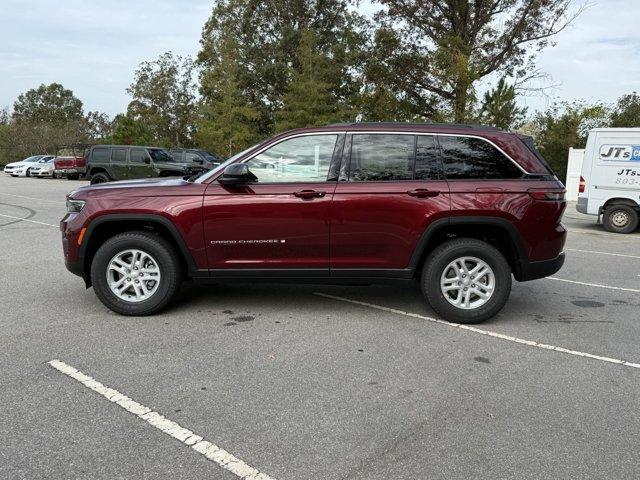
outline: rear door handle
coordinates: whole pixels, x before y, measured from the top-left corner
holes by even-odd
[[[440,192],[436,190],[431,190],[419,188],[417,189],[410,190],[406,192],[409,196],[420,198],[426,198],[439,196]]]
[[[299,198],[306,199],[321,198],[325,196],[326,192],[322,191],[308,190],[304,190],[300,191],[294,192],[294,196]]]

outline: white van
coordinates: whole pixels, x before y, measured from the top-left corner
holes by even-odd
[[[593,215],[602,216],[603,226],[609,231],[619,233],[631,233],[637,228],[640,210],[640,128],[600,128],[590,130],[586,147],[582,166],[577,205],[578,212]]]

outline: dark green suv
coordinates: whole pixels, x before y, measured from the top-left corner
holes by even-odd
[[[175,161],[167,151],[161,148],[154,147],[119,145],[97,145],[91,147],[87,156],[87,174],[92,184],[101,183],[117,180],[159,177],[192,175],[201,172],[202,168],[193,168],[187,164]]]

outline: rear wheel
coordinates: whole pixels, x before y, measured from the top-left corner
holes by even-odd
[[[69,174],[71,175],[67,175],[67,179],[70,180],[78,180],[79,178],[79,174]]]
[[[618,233],[632,233],[638,226],[639,219],[637,210],[632,207],[625,205],[611,205],[605,209],[603,220],[603,225],[607,231]]]
[[[28,168],[25,173],[26,178],[27,177],[28,177],[32,176],[30,174],[30,168]]]
[[[434,310],[446,320],[458,323],[469,324],[482,322],[496,315],[504,306],[509,296],[511,288],[511,270],[505,258],[497,249],[483,241],[463,238],[449,241],[437,247],[427,259],[423,268],[421,282],[423,294]]]
[[[108,174],[100,172],[100,173],[93,174],[91,177],[90,184],[94,184],[103,183],[111,181],[111,179]]]

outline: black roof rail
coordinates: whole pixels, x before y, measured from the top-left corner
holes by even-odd
[[[475,124],[451,123],[439,123],[417,122],[344,122],[342,123],[336,123],[327,125],[333,127],[344,127],[371,126],[414,126],[437,127],[461,128],[502,131],[499,128],[487,125]]]

